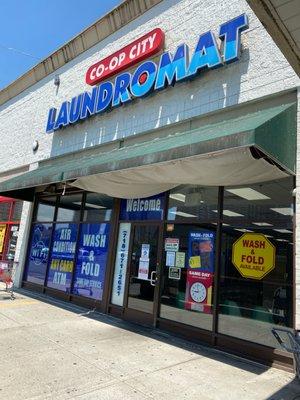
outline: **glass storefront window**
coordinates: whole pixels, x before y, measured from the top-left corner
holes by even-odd
[[[218,217],[217,213],[218,205],[218,187],[204,187],[198,186],[186,185],[184,186],[180,186],[170,191],[169,200],[168,215],[167,219],[170,221],[184,221],[188,219],[201,221],[204,222],[208,222],[216,221]]]
[[[41,222],[50,222],[54,220],[56,198],[57,197],[53,196],[41,201],[40,201],[37,208],[36,221]]]
[[[29,251],[26,269],[26,279],[27,281],[41,285],[44,285],[45,278],[47,266],[52,229],[52,224],[48,223],[38,224],[33,225],[32,229],[31,240],[29,247]]]
[[[293,178],[234,188],[225,188],[224,199],[224,222],[222,240],[219,331],[225,334],[272,347],[279,346],[271,333],[271,328],[275,325],[292,327],[293,308],[292,303],[293,259],[293,199],[292,195],[293,185]],[[240,259],[244,261],[236,266],[236,254],[241,251]],[[266,249],[266,245],[269,251],[260,253],[258,248]],[[234,244],[240,237],[241,239],[234,248]]]
[[[26,280],[43,286],[47,274],[46,286],[58,290],[83,296],[98,300],[102,300],[105,279],[109,240],[110,225],[106,223],[96,222],[110,220],[112,211],[113,199],[107,196],[94,193],[87,193],[85,207],[82,220],[80,221],[83,193],[66,193],[57,200],[57,196],[42,197],[37,205],[36,216],[37,221],[51,221],[51,224],[34,223],[32,229],[32,240],[27,270],[25,276]],[[15,245],[12,239],[10,248],[12,252]],[[91,221],[94,223],[81,223],[86,221]],[[52,236],[52,244],[50,249],[51,238]],[[72,283],[74,279],[74,284],[72,289]],[[55,231],[52,233],[52,226]],[[55,214],[57,214],[55,222]],[[47,265],[48,270],[46,275]],[[55,212],[57,206],[57,213]]]
[[[23,202],[0,196],[0,260],[3,261],[13,262],[14,258],[17,241],[19,225],[19,222],[21,218],[22,206]]]
[[[215,246],[216,234],[214,225],[205,225],[201,226],[197,225],[167,224],[164,242],[164,255],[162,289],[160,315],[161,317],[208,330],[212,330],[212,310],[213,288],[215,261]]]
[[[54,230],[53,241],[49,266],[47,285],[49,287],[69,293],[71,285],[76,249],[76,244],[78,225],[71,223],[56,223]]]
[[[23,202],[19,201],[16,201],[14,205],[13,212],[12,220],[15,221],[20,221],[22,212]]]
[[[109,235],[110,225],[104,223],[100,224],[92,223],[90,224],[82,224],[81,228],[78,252],[75,273],[73,292],[74,294],[99,300],[102,300],[105,278],[109,244]]]
[[[0,205],[0,221],[2,222],[7,221],[9,220],[9,216],[12,202],[1,202]]]
[[[115,265],[113,277],[111,303],[123,307],[129,316],[135,310],[146,315],[145,320],[150,320],[157,309],[160,318],[209,331],[215,326],[220,334],[271,347],[278,347],[271,333],[271,328],[277,325],[293,328],[293,201],[293,177],[264,183],[224,188],[224,196],[219,198],[223,191],[215,187],[181,186],[171,191],[168,201],[168,213],[164,216],[166,193],[144,199],[122,200],[119,222],[119,234],[115,252]],[[102,300],[108,256],[110,225],[113,199],[97,193],[76,194],[72,193],[60,197],[57,222],[32,224],[33,234],[27,270],[27,280],[43,285],[46,273],[46,267],[49,253],[47,286],[69,293],[97,300]],[[217,228],[221,222],[220,243],[220,277],[218,282],[215,275]],[[54,203],[45,198],[39,204],[38,216],[49,219],[50,208],[42,208],[41,204],[53,208],[54,219]],[[214,306],[213,301],[215,288],[218,287],[218,312],[216,324],[213,324]],[[267,245],[271,252],[262,255],[257,249]],[[160,294],[154,289],[156,275],[160,281]],[[49,249],[52,223],[54,231],[52,235],[53,249]],[[162,265],[155,276],[155,269],[161,260]],[[223,214],[220,220],[217,210],[223,208]],[[242,261],[237,265],[237,253]],[[248,254],[243,254],[244,248],[248,248]],[[159,242],[164,230],[163,243]],[[82,210],[82,198],[86,199]]]
[[[113,198],[103,194],[91,193],[86,194],[86,199],[84,208],[84,212],[83,221],[110,221],[113,207]]]
[[[79,222],[80,218],[82,199],[82,193],[78,193],[80,194],[67,194],[63,196],[60,196],[58,209],[57,216],[57,221],[62,222],[62,221],[71,222]]]
[[[19,231],[19,225],[10,225],[9,230],[8,244],[6,258],[8,260],[13,261],[15,256],[16,249]]]

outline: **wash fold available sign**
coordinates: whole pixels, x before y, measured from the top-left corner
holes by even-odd
[[[105,58],[98,61],[89,67],[85,74],[85,80],[87,84],[93,86],[92,90],[81,93],[62,103],[59,109],[53,107],[49,110],[46,128],[47,133],[51,132],[86,119],[90,116],[103,113],[111,109],[130,102],[137,98],[145,97],[154,91],[162,90],[179,82],[193,79],[202,74],[204,70],[218,68],[238,60],[240,56],[240,46],[241,33],[248,28],[248,19],[246,15],[242,14],[220,25],[217,39],[215,33],[210,30],[199,35],[193,51],[184,43],[178,46],[175,52],[163,52],[160,56],[158,62],[149,59],[162,51],[164,44],[164,32],[157,27],[118,51]],[[140,63],[133,72],[124,71],[139,63]],[[108,80],[116,75],[113,81]]]

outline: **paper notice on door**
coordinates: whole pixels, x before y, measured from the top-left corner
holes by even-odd
[[[174,267],[175,265],[175,257],[176,253],[174,252],[166,252],[166,266],[170,267]]]
[[[185,252],[177,252],[176,255],[176,259],[175,266],[178,268],[185,268]]]
[[[141,255],[140,259],[143,260],[149,260],[150,248],[150,244],[142,244]]]
[[[177,238],[166,238],[165,241],[165,251],[170,251],[177,252],[179,249],[179,239]]]
[[[139,261],[138,278],[139,279],[148,280],[149,268],[149,258],[148,260],[144,260],[140,259]]]
[[[180,280],[181,276],[181,268],[174,267],[170,267],[169,269],[169,273],[168,275],[169,279],[171,279]]]
[[[192,268],[201,268],[201,260],[200,256],[193,256],[189,258],[189,267]]]

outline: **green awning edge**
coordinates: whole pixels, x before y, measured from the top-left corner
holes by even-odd
[[[291,173],[295,173],[296,145],[296,103],[290,103],[254,112],[228,120],[206,125],[196,129],[170,135],[164,138],[160,138],[88,157],[83,157],[80,151],[80,159],[75,157],[71,160],[65,161],[63,156],[48,160],[46,165],[41,164],[38,168],[0,183],[0,193],[35,187],[48,184],[71,180],[84,176],[127,168],[132,168],[141,165],[151,164],[201,154],[225,150],[235,147],[247,147],[256,146],[262,151]],[[282,136],[281,132],[288,133]]]
[[[296,173],[296,153],[297,131],[297,107],[295,103],[286,109],[255,129],[255,142],[257,146],[269,156],[279,163],[282,167],[288,169],[291,173]]]

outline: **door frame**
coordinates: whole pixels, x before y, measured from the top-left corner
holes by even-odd
[[[148,221],[127,221],[131,223],[128,257],[127,265],[126,270],[125,289],[124,294],[123,317],[125,319],[132,322],[136,322],[145,325],[155,327],[157,326],[157,322],[159,309],[159,305],[161,282],[161,278],[163,250],[164,221]],[[154,289],[153,304],[153,312],[152,314],[133,309],[128,307],[129,286],[130,274],[130,265],[132,258],[133,244],[135,229],[138,226],[158,226],[157,253],[156,278],[156,284]]]

